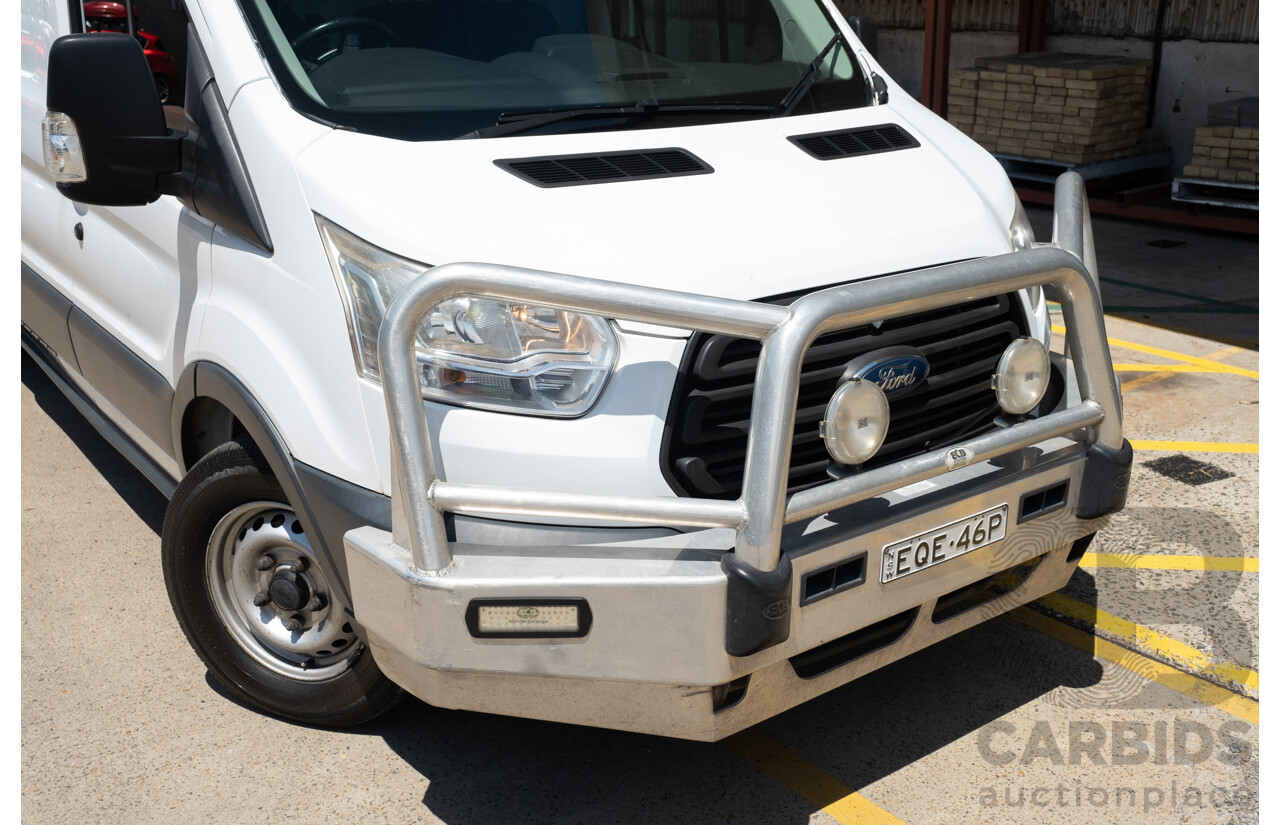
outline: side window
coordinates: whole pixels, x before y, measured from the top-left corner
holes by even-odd
[[[169,0],[132,0],[133,16],[130,21],[125,3],[112,0],[70,0],[72,31],[132,33],[142,47],[161,102],[167,105],[182,106],[186,64],[186,24],[188,19],[184,4]]]

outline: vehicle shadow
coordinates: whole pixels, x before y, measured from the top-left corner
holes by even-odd
[[[711,744],[432,708],[413,699],[360,732],[381,736],[394,751],[429,782],[422,803],[438,820],[455,825],[498,821],[515,823],[808,822],[814,812],[839,799],[844,792],[831,782],[826,793],[810,783],[808,800],[736,753],[733,740]],[[1103,681],[1103,667],[1090,655],[1008,618],[997,618],[875,672],[756,727],[851,790],[860,790],[973,733],[1030,702],[1051,701],[1057,692],[1096,687]],[[1073,595],[1087,600],[1093,576],[1078,571]],[[976,761],[982,756],[976,744],[963,754]]]
[[[21,381],[31,392],[38,406],[71,440],[104,479],[147,527],[159,536],[162,530],[168,500],[109,443],[92,426],[49,378],[43,370],[24,350],[21,356]]]

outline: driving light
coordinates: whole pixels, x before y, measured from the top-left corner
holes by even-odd
[[[420,389],[425,398],[475,408],[565,417],[585,414],[599,397],[615,363],[618,348],[615,335],[605,319],[552,307],[463,295],[437,304],[423,319],[417,337]],[[353,350],[358,369],[367,379],[380,380],[377,357],[378,332],[388,307],[404,287],[431,267],[393,255],[368,243],[317,215],[317,224],[346,307]]]
[[[833,395],[825,410],[824,417],[819,426],[819,433],[832,457],[841,464],[858,465],[870,459],[882,445],[889,425],[890,409],[884,393],[875,383],[861,379],[855,379],[841,385]]]
[[[1050,377],[1050,359],[1044,346],[1034,338],[1022,337],[1011,343],[1002,355],[992,379],[992,387],[995,391],[1001,408],[1012,414],[1025,414],[1034,408],[1042,398],[1048,386]]]
[[[47,170],[55,183],[79,183],[87,180],[87,173],[82,149],[75,123],[68,115],[58,112],[48,111],[42,122],[42,136],[44,163]]]
[[[467,607],[465,620],[472,636],[496,638],[576,638],[585,636],[590,628],[591,612],[587,602],[581,599],[487,599],[472,601]]]

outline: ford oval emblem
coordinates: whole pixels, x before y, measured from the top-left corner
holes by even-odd
[[[891,347],[868,353],[849,362],[840,383],[858,378],[868,380],[880,387],[887,399],[902,397],[922,386],[930,371],[930,366],[923,353],[913,347]]]
[[[774,621],[782,619],[789,613],[789,599],[783,598],[767,604],[762,614],[767,620]]]

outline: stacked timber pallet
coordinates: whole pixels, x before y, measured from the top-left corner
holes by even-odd
[[[1222,182],[1257,184],[1259,163],[1259,130],[1255,128],[1224,126],[1201,126],[1196,129],[1191,163],[1183,169],[1183,177]]]
[[[1138,155],[1163,149],[1163,138],[1158,131],[1145,129],[1150,61],[1089,55],[1037,53],[978,59],[975,67],[951,71],[947,119],[991,152],[1079,165]]]

